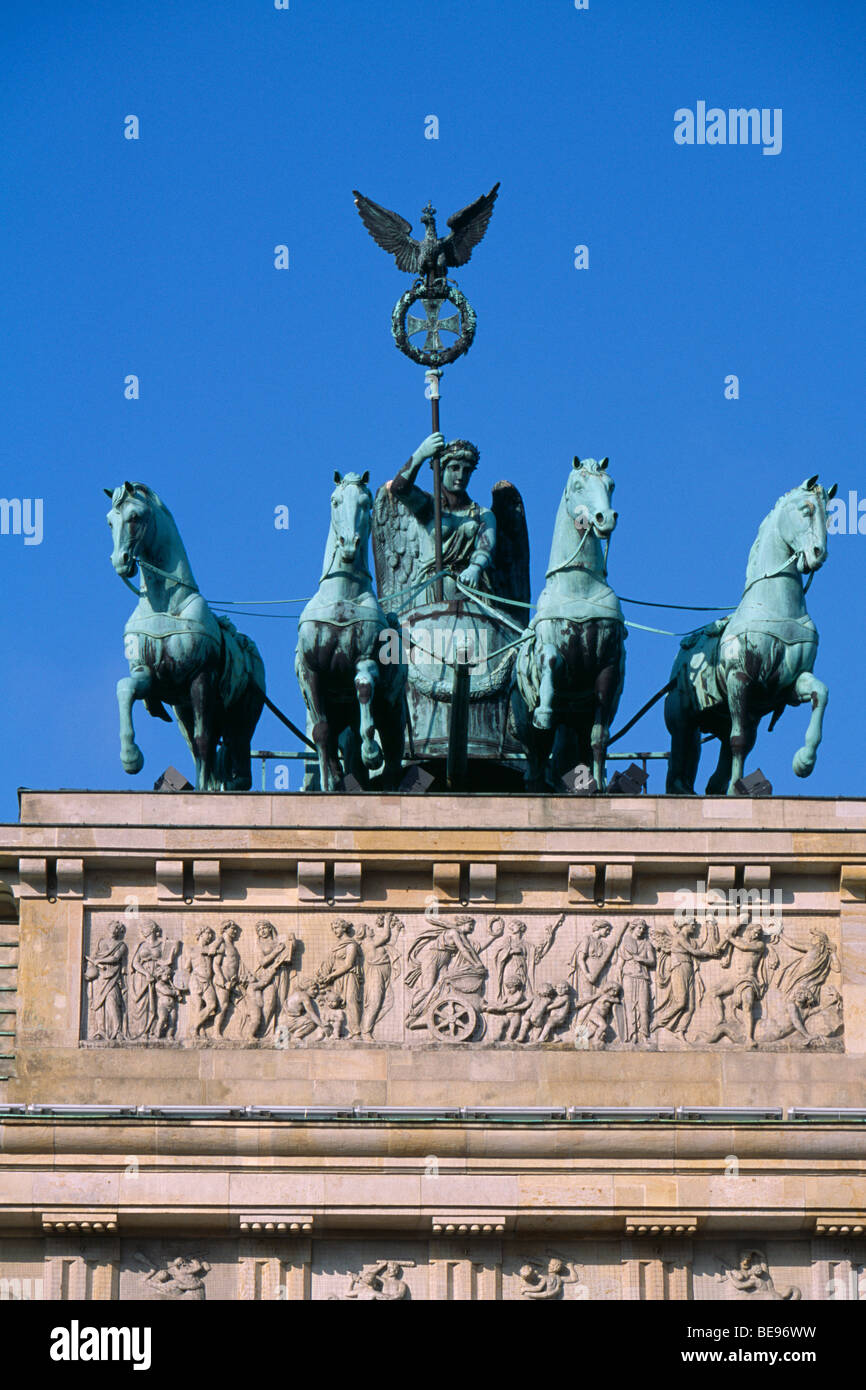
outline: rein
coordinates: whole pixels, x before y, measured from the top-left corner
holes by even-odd
[[[731,614],[738,605],[699,606],[658,603],[618,595],[620,602],[632,603],[636,605],[696,612],[711,611],[722,612],[729,607]],[[187,588],[193,594],[201,594],[198,586],[169,573],[147,561],[137,558],[139,567],[156,575],[171,585]],[[572,566],[591,574],[599,573],[580,566],[574,566],[588,535],[595,529],[590,525],[583,533],[580,541],[572,555],[561,564],[547,571],[545,575],[546,580]],[[757,577],[744,586],[739,603],[755,584],[784,575],[796,561],[796,555],[792,554],[776,571]],[[354,569],[350,571],[329,571],[321,576],[319,583],[342,574],[372,584],[372,576],[369,571],[363,572]],[[497,596],[488,596],[494,603],[530,609],[537,605]],[[387,596],[390,600],[409,592],[412,597],[439,576],[435,575],[408,590],[401,590]],[[146,591],[138,588],[127,578],[119,576],[128,589],[139,599],[147,596]],[[607,578],[607,560],[610,544],[610,535],[605,540],[604,568],[598,576],[602,579]],[[673,633],[632,623],[626,624],[663,635],[679,636],[688,634]],[[313,595],[309,599],[283,600],[262,600],[261,603],[309,603]],[[809,573],[803,588],[804,596],[808,593],[817,571],[813,570]],[[480,594],[467,586],[459,585],[464,592],[478,601]],[[342,598],[341,602],[359,607],[356,600]],[[504,615],[487,608],[488,612],[500,619],[504,619]],[[242,601],[223,601],[233,603]],[[210,601],[215,605],[219,601]]]
[[[796,562],[797,556],[793,554],[774,572],[757,577],[748,583],[745,587],[741,596],[741,600],[752,587],[759,582],[781,576],[792,564]],[[809,577],[809,583],[815,572],[813,570]]]
[[[580,541],[576,549],[570,557],[559,565],[547,571],[545,575],[546,580],[550,578],[554,575],[569,568],[579,555],[585,541],[594,528],[590,525],[584,531]]]
[[[262,696],[264,705],[297,737],[314,752],[318,751],[313,741],[271,701],[263,688],[250,678],[250,683]],[[138,559],[139,566],[156,574],[173,584],[182,586],[192,591],[190,598],[199,591],[198,587],[169,574],[148,562]],[[139,591],[126,577],[120,576],[127,587],[139,598],[146,596],[146,591]],[[225,648],[225,633],[221,637],[223,649]],[[180,615],[165,615],[175,617]]]
[[[140,558],[135,557],[136,562],[141,569],[150,571],[173,585],[187,588],[194,593],[201,593],[197,585],[181,579]],[[124,584],[139,598],[147,596],[146,590],[140,590],[133,585],[130,580],[123,576],[119,576]]]

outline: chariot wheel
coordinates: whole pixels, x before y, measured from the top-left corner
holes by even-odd
[[[470,1004],[450,995],[437,1003],[430,1013],[429,1026],[432,1033],[441,1040],[451,1042],[467,1041],[475,1032],[478,1021],[478,1013]]]

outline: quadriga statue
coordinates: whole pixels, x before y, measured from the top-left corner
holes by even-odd
[[[151,715],[171,722],[164,705],[170,704],[195,761],[196,790],[249,790],[252,784],[250,755],[251,741],[265,700],[265,670],[255,642],[236,630],[228,618],[214,614],[198,589],[174,517],[156,493],[145,484],[126,482],[112,491],[104,489],[112,504],[107,516],[113,539],[112,563],[116,573],[128,583],[141,570],[139,601],[124,629],[124,643],[131,674],[118,682],[117,693],[120,717],[121,761],[126,773],[137,774],[145,761],[135,741],[132,713],[134,702],[141,699]]]
[[[744,593],[734,613],[691,633],[683,640],[672,671],[673,686],[665,701],[665,721],[672,740],[666,792],[693,794],[700,756],[702,734],[713,734],[722,743],[718,763],[706,787],[707,794],[735,794],[735,784],[743,776],[745,759],[754,746],[761,717],[771,713],[771,730],[787,705],[810,704],[811,713],[804,743],[793,756],[793,770],[798,777],[808,777],[815,766],[829,690],[812,672],[818,646],[818,632],[806,608],[806,587],[827,558],[827,502],[836,494],[835,484],[826,492],[815,475],[782,496],[761,524],[749,556]]]

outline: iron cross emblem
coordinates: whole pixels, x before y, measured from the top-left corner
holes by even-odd
[[[418,301],[423,305],[426,315],[424,319],[408,314],[406,320],[406,334],[410,338],[421,332],[427,332],[422,351],[429,352],[442,352],[445,346],[440,335],[443,331],[459,336],[461,331],[460,314],[453,314],[440,318],[440,311],[447,300],[427,298]]]

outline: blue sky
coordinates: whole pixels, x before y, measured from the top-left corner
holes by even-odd
[[[475,346],[443,379],[442,428],[481,447],[475,496],[506,476],[524,492],[533,546],[533,591],[541,589],[555,511],[573,454],[610,457],[620,521],[610,553],[610,581],[621,594],[673,602],[736,603],[755,530],[778,496],[815,471],[866,498],[862,453],[864,336],[863,13],[859,0],[591,1],[528,0],[291,0],[288,12],[265,0],[153,0],[139,5],[19,0],[4,7],[2,125],[3,496],[44,499],[43,543],[0,534],[1,818],[16,818],[16,787],[148,788],[169,761],[190,768],[177,730],[135,710],[145,769],[132,779],[119,768],[115,682],[125,671],[121,631],[133,601],[111,569],[103,490],[129,478],[149,482],[171,506],[205,595],[257,599],[310,594],[318,578],[333,469],[370,468],[374,487],[392,475],[430,428],[422,371],[398,355],[390,340],[390,311],[406,280],[364,232],[351,200],[354,187],[414,220],[429,197],[444,218],[501,179],[500,198],[485,242],[458,278],[480,316]],[[807,713],[791,709],[753,755],[779,792],[861,795],[866,535],[836,536],[808,599],[822,638],[815,672],[831,687],[824,742],[809,783],[790,772]],[[675,144],[675,109],[707,105],[783,109],[783,150]],[[676,639],[632,630],[619,723],[667,680]],[[292,621],[244,618],[265,657],[270,695],[299,721]],[[628,736],[629,747],[667,747],[659,710]],[[266,713],[254,741],[261,747],[291,747],[291,737]],[[682,615],[630,608],[635,621],[682,629]],[[140,140],[123,139],[126,115],[140,117]],[[140,400],[123,398],[127,373],[140,377]],[[290,270],[274,269],[274,246],[289,246]],[[574,269],[574,245],[589,246],[589,270]],[[290,507],[290,531],[273,528],[277,505]],[[439,116],[439,140],[424,139],[427,115]],[[724,380],[739,376],[740,399],[725,400]],[[659,764],[649,789],[663,790]]]

